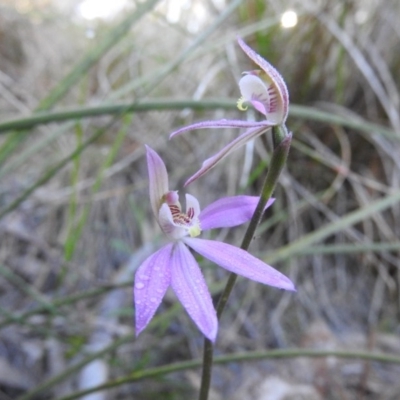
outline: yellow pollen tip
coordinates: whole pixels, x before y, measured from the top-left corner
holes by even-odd
[[[248,106],[243,104],[247,101],[242,97],[238,99],[237,104],[237,108],[241,111],[246,111],[248,108]]]
[[[199,236],[201,232],[201,230],[200,226],[197,224],[189,228],[188,232],[189,232],[190,237],[195,237]]]

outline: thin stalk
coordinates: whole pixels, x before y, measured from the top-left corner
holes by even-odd
[[[43,294],[38,291],[34,286],[28,285],[26,281],[12,271],[12,269],[2,265],[0,265],[0,276],[4,277],[5,279],[20,291],[26,295],[27,297],[31,297],[35,300],[50,313],[55,314],[56,311],[51,302],[48,301]]]
[[[85,299],[91,299],[92,297],[99,296],[111,290],[132,286],[133,282],[134,281],[130,280],[119,284],[106,285],[87,291],[80,292],[67,297],[65,297],[53,300],[50,304],[51,308],[56,310],[56,314],[59,312],[58,308],[70,305]],[[37,314],[49,314],[49,306],[47,305],[41,304],[30,310],[26,311],[16,314],[15,311],[11,313],[7,313],[6,317],[0,323],[0,329],[2,329],[10,324],[17,323],[23,323],[30,317]]]
[[[42,382],[37,386],[28,392],[17,398],[17,400],[26,400],[37,399],[39,393],[47,392],[56,385],[61,382],[64,381],[72,375],[76,373],[92,361],[105,356],[116,351],[120,347],[126,343],[132,342],[136,334],[130,333],[115,340],[105,347],[93,352],[89,352],[82,354],[80,360],[71,364],[60,373]],[[166,321],[170,321],[179,311],[179,305],[175,303],[168,311],[161,315],[156,316],[151,322],[151,326],[155,327],[156,326],[161,327],[166,324]],[[52,398],[56,398],[53,395]]]
[[[273,127],[274,139],[276,146],[272,156],[271,161],[261,192],[260,198],[249,225],[244,236],[241,247],[244,251],[248,249],[263,215],[264,209],[274,190],[281,172],[286,163],[287,158],[292,138],[292,134],[287,132],[286,127]],[[199,396],[199,400],[207,400],[209,392],[211,381],[213,358],[213,344],[209,339],[204,339],[203,363],[202,378]],[[229,277],[223,292],[217,304],[217,316],[220,318],[235,284],[237,278],[237,274],[231,273]]]
[[[64,167],[72,160],[84,151],[89,145],[93,143],[106,132],[106,129],[102,129],[93,134],[92,136],[73,152],[70,155],[63,159],[54,166],[47,171],[35,182],[24,191],[18,198],[13,201],[7,206],[4,209],[0,210],[0,219],[1,219],[20,205],[24,201],[38,188],[44,184],[48,181],[60,170]]]
[[[220,109],[229,110],[236,110],[237,108],[235,99],[217,98],[212,98],[205,100],[198,100],[186,99],[174,100],[168,99],[160,100],[124,103],[102,104],[94,106],[64,109],[44,112],[36,112],[30,116],[20,117],[6,121],[0,123],[0,135],[11,130],[19,130],[30,129],[38,125],[69,120],[109,115],[117,115],[130,112],[135,113],[162,110],[180,110],[186,108],[199,111]],[[292,104],[290,110],[290,116],[302,119],[317,121],[328,124],[332,124],[350,128],[363,132],[369,133],[373,132],[394,140],[398,141],[400,138],[393,130],[384,126],[370,122],[358,116],[350,115],[343,116],[319,110],[314,107],[301,106]]]
[[[365,360],[383,363],[387,363],[400,364],[400,357],[376,352],[351,351],[338,351],[306,349],[283,349],[271,350],[263,352],[249,352],[220,356],[215,357],[215,364],[227,364],[233,362],[240,362],[273,359],[279,359],[305,357],[317,358],[330,357],[335,357],[339,358]],[[201,366],[201,359],[178,362],[145,370],[136,370],[125,376],[112,380],[100,385],[59,398],[58,400],[71,400],[81,398],[89,394],[109,389],[129,383],[136,382],[141,380],[163,376],[181,371],[197,368]]]

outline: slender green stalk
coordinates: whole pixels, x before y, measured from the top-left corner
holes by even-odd
[[[313,232],[306,234],[299,239],[268,254],[267,261],[269,263],[273,263],[285,260],[302,251],[314,243],[321,241],[334,233],[339,232],[355,224],[368,218],[372,215],[380,212],[400,202],[400,189],[381,199],[375,201],[369,204],[347,214],[343,217],[324,226]]]
[[[137,23],[140,19],[153,9],[160,0],[148,0],[145,2],[138,2],[134,10],[125,17],[126,18],[109,31],[102,41],[96,41],[95,45],[90,49],[84,57],[60,82],[46,97],[40,104],[37,111],[50,109],[53,105],[65,96],[74,84],[76,84],[93,65],[109,50],[129,32],[133,24]]]
[[[111,290],[132,286],[133,282],[132,280],[119,284],[105,285],[101,287],[96,288],[92,290],[78,293],[65,297],[53,300],[50,304],[51,308],[54,308],[58,313],[58,308],[73,304],[81,300],[87,299],[92,297],[99,296]],[[30,317],[37,314],[44,314],[49,312],[49,308],[47,304],[46,305],[42,304],[28,311],[22,312],[20,314],[12,313],[8,313],[5,319],[0,322],[0,329],[2,329],[8,325],[14,323],[21,323],[26,320]]]
[[[166,64],[159,70],[147,77],[135,80],[113,93],[113,97],[120,97],[124,96],[130,92],[139,90],[139,93],[141,97],[149,94],[149,92],[159,85],[167,76],[193,53],[208,37],[218,29],[221,25],[239,6],[244,0],[231,0],[229,3],[214,21],[203,30],[199,34],[190,45],[181,52],[170,62]]]
[[[79,173],[81,165],[81,159],[79,155],[73,159],[73,164],[71,174],[71,183],[70,183],[73,188],[73,190],[70,196],[68,208],[67,226],[67,230],[68,234],[64,244],[64,260],[69,261],[72,259],[73,249],[74,251],[74,246],[70,244],[70,240],[71,236],[74,236],[73,231],[75,231],[75,223],[77,211],[78,202],[77,197],[77,186],[79,179]],[[77,147],[78,148],[82,145],[83,131],[81,123],[77,123],[75,128]],[[64,275],[67,272],[64,266],[60,274],[59,283],[63,281]]]
[[[94,196],[99,190],[103,182],[105,170],[111,165],[124,141],[125,138],[132,120],[132,116],[129,115],[124,117],[124,123],[123,125],[117,134],[112,146],[106,158],[101,167],[91,191],[91,196]],[[65,246],[64,257],[66,261],[71,261],[75,248],[81,237],[83,229],[85,225],[91,209],[91,202],[88,202],[84,207],[77,222],[76,221],[75,215],[70,217],[72,221],[66,241]]]
[[[211,98],[206,100],[196,100],[188,99],[172,100],[168,99],[162,100],[158,99],[154,101],[142,101],[139,103],[125,103],[103,104],[96,106],[73,108],[48,112],[38,112],[29,116],[16,118],[6,121],[0,123],[0,134],[13,130],[20,130],[33,128],[38,125],[69,120],[108,115],[117,115],[126,112],[144,112],[160,110],[180,110],[186,108],[201,111],[211,109],[237,110],[236,100],[232,99],[225,99]],[[290,110],[290,116],[331,124],[347,127],[360,131],[368,133],[372,132],[377,133],[394,140],[400,140],[399,136],[395,134],[393,130],[383,126],[369,122],[360,117],[348,116],[344,117],[305,106],[291,105]]]
[[[12,271],[11,269],[6,267],[7,266],[0,265],[0,276],[2,276],[15,287],[20,291],[29,297],[31,297],[44,307],[49,312],[55,314],[55,309],[50,301],[46,299],[44,295],[31,285],[27,284],[27,282],[19,276]]]
[[[261,191],[260,199],[253,215],[242,242],[241,247],[244,251],[248,249],[262,217],[266,204],[271,197],[276,186],[278,179],[283,168],[286,163],[287,156],[289,151],[292,135],[288,134],[280,143],[275,150],[271,159],[270,167],[269,169]],[[224,309],[236,279],[236,275],[232,273],[225,289],[219,300],[217,307],[217,311],[218,317],[220,317]]]
[[[264,352],[252,352],[238,353],[230,355],[218,356],[214,359],[215,364],[225,364],[233,362],[238,362],[253,361],[271,359],[281,359],[303,357],[319,358],[328,357],[334,357],[348,359],[355,359],[386,363],[400,364],[400,357],[380,353],[356,351],[329,351],[321,350],[299,349],[285,349],[271,350]],[[145,370],[135,371],[126,376],[119,378],[86,390],[80,391],[58,399],[59,400],[71,400],[81,398],[86,395],[130,383],[146,379],[158,377],[181,371],[201,367],[202,360],[191,360],[189,361],[179,362]],[[22,398],[17,400],[24,400]]]
[[[241,247],[244,251],[248,249],[253,238],[262,216],[266,205],[268,201],[271,197],[279,178],[281,172],[286,163],[287,158],[291,144],[292,134],[287,132],[286,127],[273,127],[273,135],[276,146],[271,159],[270,165],[261,192],[260,199],[253,215],[242,242]],[[213,361],[213,344],[209,339],[204,339],[203,363],[202,378],[199,396],[199,400],[207,400],[210,387]],[[220,318],[224,309],[235,284],[237,278],[237,274],[231,273],[229,277],[226,285],[217,305],[217,316]]]
[[[363,253],[367,253],[372,252],[376,253],[392,251],[398,251],[400,248],[400,241],[392,242],[380,242],[362,243],[340,244],[335,244],[331,245],[327,244],[317,246],[317,245],[308,246],[301,249],[297,249],[292,255],[301,255],[308,256],[306,255],[325,254],[342,254]]]
[[[110,345],[97,352],[90,354],[85,357],[79,362],[65,369],[62,373],[55,376],[45,381],[41,384],[37,386],[32,390],[18,398],[18,400],[26,400],[31,399],[36,397],[36,395],[48,389],[72,374],[80,370],[84,366],[90,362],[109,353],[111,351],[117,348],[123,344],[128,342],[134,339],[134,334],[130,334],[116,340]]]
[[[22,148],[14,157],[1,167],[0,172],[0,181],[4,177],[9,175],[9,174],[25,165],[30,158],[34,155],[38,154],[41,150],[49,146],[51,142],[55,140],[73,127],[76,121],[70,121],[59,126],[55,129],[50,134],[45,136],[41,135],[35,138],[35,142],[31,143],[29,147]]]
[[[128,334],[115,340],[107,346],[97,351],[81,354],[81,360],[67,367],[60,373],[44,381],[27,393],[21,396],[18,400],[23,400],[36,399],[38,394],[44,392],[48,391],[57,384],[63,381],[77,372],[86,365],[94,360],[102,357],[113,352],[126,343],[130,342],[135,338],[135,334]],[[167,311],[161,315],[156,316],[151,322],[151,326],[159,326],[166,325],[166,321],[170,321],[179,311],[180,308],[178,304],[175,304]]]
[[[49,170],[42,175],[38,180],[24,191],[21,195],[2,210],[0,212],[0,219],[2,218],[17,207],[25,200],[38,188],[48,181],[60,170],[65,166],[78,155],[84,151],[89,145],[93,143],[106,132],[106,129],[102,129],[95,132],[92,136],[73,152],[70,155],[63,159]]]
[[[200,111],[210,109],[230,109],[235,110],[236,104],[234,100],[226,99],[214,99],[199,101],[190,99],[174,100],[167,99],[163,100],[158,99],[154,101],[143,101],[139,103],[123,103],[103,104],[95,106],[71,108],[46,112],[38,112],[29,116],[12,119],[0,123],[0,133],[4,133],[13,130],[19,130],[32,128],[38,125],[69,120],[108,115],[120,114],[124,112],[144,112],[162,110],[181,110],[185,108],[189,108]]]

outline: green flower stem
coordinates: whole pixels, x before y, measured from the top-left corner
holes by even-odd
[[[64,109],[49,111],[38,111],[29,116],[23,116],[0,122],[0,134],[13,130],[18,130],[31,129],[38,125],[56,122],[108,115],[118,115],[129,112],[136,113],[163,110],[181,110],[185,108],[202,111],[219,109],[228,110],[237,110],[236,99],[218,98],[210,98],[206,100],[181,99],[175,100],[168,99],[146,100],[132,103],[124,102],[109,104],[101,104],[94,106]],[[399,141],[400,137],[395,134],[393,130],[383,126],[369,122],[359,117],[345,117],[322,111],[312,107],[295,105],[291,105],[290,110],[290,116],[302,119],[317,121],[328,124],[332,124],[350,128],[362,132],[370,134],[371,132],[376,133],[393,140]]]
[[[39,398],[38,394],[45,392],[49,392],[53,387],[62,382],[79,371],[86,365],[95,360],[109,355],[115,352],[126,343],[132,342],[135,338],[135,334],[131,333],[116,339],[107,346],[94,352],[90,352],[80,351],[80,359],[75,362],[73,362],[59,373],[42,382],[37,386],[28,392],[19,397],[18,400],[30,400]],[[157,327],[165,326],[166,322],[170,320],[179,312],[180,305],[176,304],[166,312],[154,318],[150,323],[152,327],[159,326]],[[55,393],[57,389],[53,389]]]
[[[53,300],[49,305],[46,304],[42,304],[28,311],[17,314],[15,312],[11,313],[2,320],[0,322],[0,329],[2,329],[10,324],[15,323],[21,324],[25,322],[32,316],[38,314],[48,314],[50,310],[49,311],[49,306],[51,307],[51,312],[54,308],[56,313],[60,312],[58,308],[73,304],[79,301],[101,295],[109,291],[114,290],[119,288],[123,288],[132,286],[134,280],[130,280],[119,284],[106,285],[87,291],[80,292],[72,295],[68,297],[65,297]]]
[[[319,358],[328,357],[334,357],[346,359],[354,359],[371,361],[383,363],[387,363],[400,364],[400,357],[376,352],[350,351],[338,351],[306,349],[284,349],[270,350],[262,352],[247,352],[215,357],[215,364],[227,364],[233,362],[240,362],[273,359],[281,359],[303,357]],[[57,400],[71,400],[81,398],[89,394],[120,386],[126,384],[146,379],[160,377],[169,374],[200,367],[202,360],[190,360],[188,361],[178,362],[145,370],[136,370],[125,376],[112,380],[100,385],[68,395]],[[17,400],[24,400],[20,398]]]
[[[64,167],[72,160],[82,153],[86,148],[100,138],[107,130],[108,125],[107,127],[98,130],[88,139],[84,142],[78,148],[65,158],[58,162],[55,166],[51,167],[48,171],[45,171],[39,179],[30,186],[16,199],[0,211],[0,219],[1,219],[20,205],[24,201],[38,188],[47,182],[60,170]]]
[[[118,115],[126,113],[130,113],[145,112],[163,110],[181,110],[187,108],[201,111],[210,109],[211,110],[219,109],[234,110],[237,104],[232,100],[226,99],[214,99],[199,101],[188,99],[176,100],[172,101],[168,99],[161,100],[126,103],[102,104],[94,106],[64,109],[51,111],[45,111],[37,112],[29,116],[12,119],[0,123],[0,133],[4,133],[13,130],[19,130],[30,129],[38,125],[56,122],[108,115]]]
[[[278,127],[273,127],[273,135],[276,146],[271,159],[270,166],[261,191],[260,199],[255,210],[242,242],[241,247],[244,251],[248,249],[253,238],[257,227],[261,220],[266,204],[271,197],[279,178],[281,172],[286,163],[287,158],[291,144],[292,134],[288,132],[283,125]],[[204,339],[203,363],[202,378],[199,396],[199,400],[207,400],[210,386],[213,360],[213,344],[209,339]],[[217,316],[220,318],[237,279],[237,275],[231,272],[226,285],[217,305]]]

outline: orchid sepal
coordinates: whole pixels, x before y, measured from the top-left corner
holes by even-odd
[[[150,201],[152,209],[154,215],[158,218],[159,209],[165,198],[169,192],[168,185],[169,187],[168,174],[164,162],[156,152],[148,146],[146,144],[146,154],[149,178],[149,183]]]
[[[250,254],[246,251],[234,246],[221,242],[210,240],[195,238],[189,238],[185,237],[183,240],[188,246],[204,257],[227,270],[255,281],[282,289],[291,291],[295,291],[295,287],[289,278],[270,266]]]
[[[289,109],[289,96],[286,84],[280,73],[267,61],[246,44],[241,38],[237,39],[239,45],[249,58],[261,68],[263,74],[256,72],[247,72],[239,84],[243,97],[252,103],[258,98],[257,93],[261,93],[263,98],[267,101],[260,101],[263,105],[265,113],[257,107],[256,108],[266,116],[266,118],[272,121],[277,125],[282,124],[286,121]],[[249,85],[257,90],[252,91],[251,87],[247,87],[245,80],[248,80]],[[272,105],[273,113],[269,115],[269,111]],[[272,100],[273,104],[267,102]]]
[[[223,159],[237,149],[266,132],[270,128],[263,126],[248,130],[229,143],[218,152],[211,157],[205,160],[202,164],[201,168],[186,181],[184,185],[185,187],[202,176],[204,175],[216,165]]]
[[[265,120],[261,121],[250,121],[234,120],[220,119],[222,120],[210,121],[204,121],[192,124],[181,128],[175,131],[170,134],[169,139],[173,138],[189,131],[201,129],[210,129],[233,128],[258,128],[262,127],[269,128],[275,125],[273,122]]]

